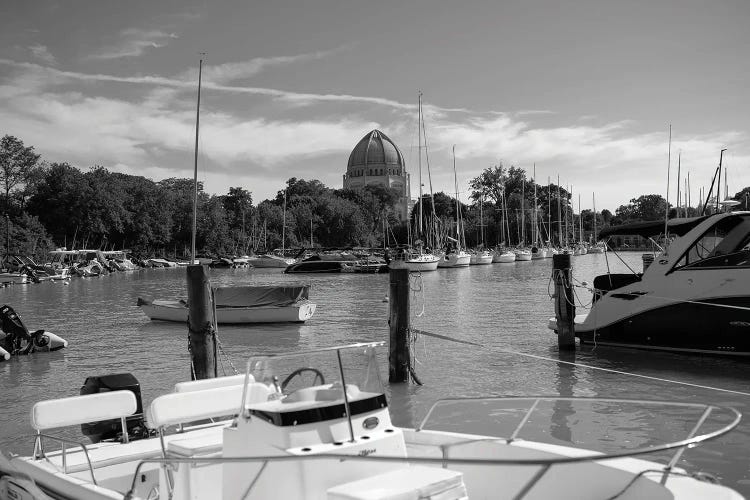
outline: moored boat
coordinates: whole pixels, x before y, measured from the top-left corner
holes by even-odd
[[[309,301],[309,285],[296,286],[252,286],[220,287],[214,288],[214,299],[216,307],[216,319],[219,324],[241,324],[264,323],[303,322],[311,318],[316,310],[316,304]],[[137,304],[147,317],[153,320],[171,321],[183,323],[187,321],[189,308],[185,300],[146,300],[139,298]]]
[[[470,254],[470,265],[485,265],[493,263],[493,255],[488,251],[484,250],[482,251],[475,251]]]
[[[33,487],[55,498],[95,500],[165,498],[176,499],[314,499],[349,500],[410,498],[452,500],[471,498],[612,498],[696,500],[706,498],[732,500],[742,498],[735,491],[676,466],[685,450],[731,431],[741,418],[735,409],[703,404],[566,397],[457,398],[435,402],[417,428],[396,427],[391,421],[386,396],[380,381],[375,350],[381,342],[250,359],[244,375],[177,383],[173,391],[157,397],[141,412],[140,384],[130,374],[88,378],[84,386],[86,394],[37,402],[31,411],[31,424],[38,432],[32,453],[0,463],[0,484],[16,499]],[[626,426],[620,413],[630,404],[639,412],[634,427],[641,436],[647,416],[663,405],[665,415],[676,408],[692,410],[696,419],[692,432],[658,444],[635,446],[602,452],[572,445],[523,439],[534,425],[572,432],[571,411],[582,426],[615,414],[619,430]],[[461,430],[462,412],[474,416],[481,411],[494,414],[492,434],[472,434]],[[94,444],[81,445],[55,430],[78,424]],[[634,457],[671,450],[666,464]],[[449,431],[440,430],[440,410],[450,407]]]
[[[431,253],[424,253],[420,250],[404,249],[402,248],[397,251],[395,255],[391,256],[389,263],[388,262],[389,269],[406,269],[412,272],[423,272],[436,270],[440,261],[438,257]]]
[[[731,212],[689,219],[672,219],[667,224],[669,234],[676,237],[642,273],[601,275],[594,279],[594,301],[589,313],[576,318],[575,333],[583,342],[640,348],[740,356],[750,356],[750,212]],[[606,228],[599,233],[600,238],[616,235],[639,235],[646,238],[654,238],[663,232],[665,224],[662,220]],[[550,329],[556,330],[556,323],[552,318],[549,323]]]
[[[248,261],[253,267],[260,268],[284,268],[295,263],[295,259],[287,258],[271,254],[263,254],[249,257]]]
[[[23,323],[17,313],[9,305],[0,306],[0,325],[5,336],[0,339],[0,361],[6,361],[13,355],[26,355],[38,352],[52,352],[67,347],[68,342],[54,333],[43,330],[29,331]]]

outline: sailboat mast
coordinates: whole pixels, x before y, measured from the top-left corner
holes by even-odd
[[[284,192],[283,207],[283,212],[282,235],[282,256],[285,256],[285,233],[286,223],[285,225],[286,213],[287,193],[286,188]]]
[[[418,238],[422,239],[423,225],[422,227],[423,208],[422,185],[421,150],[422,152],[421,132],[422,110],[422,94],[420,90],[418,94],[418,147],[419,189],[419,211],[418,234]]]
[[[532,216],[533,214],[532,221],[532,240],[533,240],[532,244],[535,245],[538,243],[538,239],[537,216],[537,200],[536,183],[535,162],[533,168],[533,175],[534,175],[533,179],[534,185],[534,206]]]
[[[200,102],[201,90],[202,66],[202,57],[199,61],[199,71],[198,88],[196,112],[195,144],[194,153],[194,181],[193,204],[193,219],[191,241],[191,264],[195,264],[196,254],[196,238],[197,216],[198,184],[198,155],[199,133]]]
[[[560,196],[561,198],[559,175],[558,176],[558,181],[557,188],[558,192],[557,201],[557,207],[558,227],[559,245],[563,247],[562,226],[561,205],[561,201]]]
[[[457,251],[461,251],[461,219],[460,204],[458,196],[458,189],[456,168],[455,151],[455,146],[454,144],[452,149],[453,155],[453,159],[454,181],[456,208],[456,239],[458,240],[457,247]]]
[[[583,242],[582,221],[581,199],[581,197],[580,192],[579,194],[579,242]]]
[[[594,214],[593,229],[593,236],[594,242],[596,242],[597,236],[596,226],[597,220],[597,215],[595,203],[595,195],[596,194],[592,193],[592,202]]]
[[[521,209],[521,246],[524,246],[526,242],[525,241],[525,206],[524,202],[525,194],[525,175],[522,181],[522,186]]]

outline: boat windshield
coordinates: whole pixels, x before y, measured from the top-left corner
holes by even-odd
[[[689,247],[675,266],[675,269],[683,268],[708,267],[750,267],[750,217],[733,216],[722,219],[707,231]]]
[[[278,355],[251,358],[247,364],[247,371],[259,382],[275,387],[281,398],[292,398],[303,397],[311,387],[317,387],[315,398],[321,401],[324,397],[330,401],[340,399],[353,400],[383,395],[384,391],[378,368],[376,353],[376,347],[383,345],[383,342],[358,344]],[[342,389],[345,385],[347,389],[346,399]],[[325,395],[320,390],[328,391]]]

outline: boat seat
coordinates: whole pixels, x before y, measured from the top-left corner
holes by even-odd
[[[177,383],[174,387],[174,392],[188,392],[231,386],[245,383],[245,375],[243,374],[237,375],[220,377],[183,382]],[[256,382],[253,376],[249,375],[249,383]]]
[[[468,494],[463,481],[463,473],[438,467],[410,466],[332,487],[327,490],[327,500],[456,500],[468,500]]]
[[[180,425],[196,421],[234,415],[238,414],[245,384],[237,384],[229,386],[167,394],[156,398],[146,410],[146,423],[150,428],[163,430],[166,426],[175,425]],[[246,403],[266,402],[273,391],[265,384],[253,382],[247,386]]]
[[[136,412],[137,404],[134,392],[124,390],[69,397],[38,402],[31,409],[31,424],[34,429],[40,432],[44,430],[101,421],[124,418],[132,415]]]

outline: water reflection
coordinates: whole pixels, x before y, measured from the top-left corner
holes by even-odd
[[[572,433],[570,425],[569,418],[576,414],[572,402],[562,401],[554,401],[551,420],[551,436],[559,440],[568,443],[572,443]],[[563,363],[557,363],[557,374],[556,385],[558,395],[562,397],[573,397],[576,377],[575,367],[567,363],[575,363],[576,358],[575,351],[560,350],[558,354],[560,359]]]

